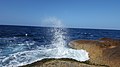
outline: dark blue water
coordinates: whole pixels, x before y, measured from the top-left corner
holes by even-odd
[[[25,37],[26,39],[25,34],[28,34],[27,38],[30,39],[34,39],[38,41],[40,37],[41,38],[43,37],[45,38],[41,39],[42,43],[43,42],[47,40],[49,41],[52,35],[50,30],[54,28],[48,27],[36,27],[22,26],[10,26],[0,25],[0,38],[17,37]],[[63,31],[65,30],[64,29],[68,29],[64,31],[66,32],[68,33],[64,35],[67,36],[71,39],[69,40],[80,39],[98,39],[103,37],[116,38],[120,38],[120,30],[110,30],[96,29],[85,29],[73,28],[63,28]]]
[[[21,26],[6,26],[0,25],[0,64],[1,62],[0,66],[5,66],[10,62],[10,58],[9,60],[5,60],[5,58],[7,58],[12,54],[25,51],[34,50],[41,50],[45,49],[41,47],[44,47],[48,49],[52,47],[50,46],[52,43],[51,41],[55,40],[54,39],[54,34],[52,30],[53,29],[55,28],[51,27],[37,27]],[[60,30],[58,29],[63,30],[61,31],[65,33],[61,34],[65,36],[64,40],[68,43],[73,40],[81,39],[96,40],[100,38],[106,37],[111,38],[120,39],[120,30],[110,30],[94,29],[87,29],[71,28],[56,28],[56,29]],[[4,59],[5,61],[2,60]]]

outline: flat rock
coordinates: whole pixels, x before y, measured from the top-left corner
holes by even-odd
[[[67,59],[63,58],[65,59],[45,59],[34,63],[23,66],[20,67],[107,67],[109,66],[102,65],[98,65],[92,64],[88,62],[79,62],[71,59]]]
[[[120,40],[113,39],[109,38],[102,38],[98,40],[75,40],[70,42],[69,45],[71,48],[78,49],[83,49],[87,51],[88,53],[89,51],[89,55],[90,59],[89,61],[92,63],[97,64],[107,65],[111,67],[119,67],[120,65]]]

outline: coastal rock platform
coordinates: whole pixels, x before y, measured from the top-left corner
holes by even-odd
[[[105,65],[93,64],[88,61],[84,62],[80,62],[75,60],[66,58],[61,58],[63,59],[44,59],[40,61],[30,64],[23,66],[20,67],[109,67]]]
[[[76,40],[69,43],[69,46],[74,49],[79,49],[77,50],[82,49],[83,49],[87,51],[88,53],[89,51],[89,54],[90,60],[89,60],[91,63],[98,64],[106,65],[110,67],[119,67],[120,65],[120,40],[108,38],[102,38],[98,40]]]

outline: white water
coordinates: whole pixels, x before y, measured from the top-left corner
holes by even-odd
[[[55,49],[41,50],[36,50],[28,51],[20,52],[13,54],[12,54],[8,57],[7,57],[1,61],[5,63],[5,66],[4,64],[0,67],[15,67],[24,65],[32,63],[37,61],[40,60],[47,58],[57,58],[55,59],[62,58],[70,58],[74,59],[78,61],[85,61],[89,59],[88,56],[87,52],[83,50],[73,50],[75,49],[62,48],[62,51],[61,48],[53,48]]]
[[[64,58],[70,58],[74,59],[78,61],[85,61],[89,59],[88,52],[85,52],[87,51],[80,49],[82,50],[77,50],[65,47],[67,46],[67,44],[65,40],[63,40],[67,37],[63,36],[65,35],[63,34],[67,32],[63,32],[62,29],[54,28],[55,29],[51,30],[53,35],[53,40],[50,42],[52,42],[52,46],[54,46],[54,48],[48,49],[39,50],[39,49],[29,51],[19,52],[12,54],[8,55],[10,56],[4,57],[0,60],[0,61],[2,64],[1,63],[0,67],[15,67],[24,65],[32,63],[46,58],[57,58],[55,59]],[[62,27],[62,25],[60,21],[59,20],[59,24],[57,24],[57,21],[54,17],[54,20],[51,21],[55,23],[56,23],[56,26],[58,26]],[[53,21],[55,20],[55,22]]]

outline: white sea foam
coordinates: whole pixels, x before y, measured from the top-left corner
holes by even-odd
[[[57,58],[55,59],[62,58],[70,58],[74,59],[78,61],[85,61],[89,59],[88,54],[89,53],[84,50],[76,50],[68,48],[56,48],[52,49],[40,50],[35,50],[20,52],[12,54],[7,57],[3,59],[2,60],[3,65],[1,66],[6,67],[15,67],[24,65],[32,63],[46,58]]]

